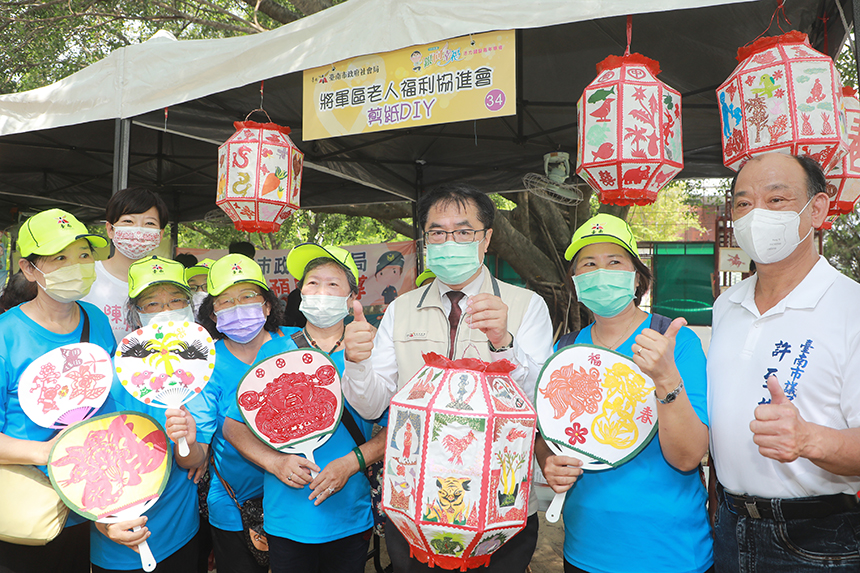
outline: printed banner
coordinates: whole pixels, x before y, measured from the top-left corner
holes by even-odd
[[[399,295],[415,288],[416,272],[416,247],[412,241],[366,245],[342,246],[351,253],[359,271],[359,293],[358,300],[363,304],[366,317],[372,324],[377,324],[387,305]],[[297,280],[287,272],[286,261],[289,249],[282,250],[258,250],[255,257],[262,270],[271,289],[281,298],[286,299],[290,292],[297,287]],[[217,259],[227,254],[227,250],[179,249],[179,252],[194,254],[200,260],[206,258]]]
[[[507,116],[516,114],[515,71],[515,32],[511,30],[490,32],[446,40],[433,44],[414,46],[387,53],[367,55],[304,71],[303,82],[303,141],[416,126],[448,123],[497,116]]]

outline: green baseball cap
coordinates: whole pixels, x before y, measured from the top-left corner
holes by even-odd
[[[136,298],[148,287],[159,284],[172,284],[182,289],[186,292],[190,292],[189,288],[185,279],[185,269],[183,265],[176,261],[153,255],[136,261],[130,265],[128,272],[129,298]]]
[[[46,256],[56,254],[78,239],[85,238],[93,248],[102,248],[107,246],[108,242],[105,237],[89,233],[86,227],[73,215],[61,209],[50,209],[34,215],[25,221],[19,232],[17,246],[22,258],[33,254]]]
[[[195,276],[203,274],[208,274],[212,265],[216,261],[209,258],[207,258],[194,265],[185,269],[185,277],[186,281]]]
[[[398,266],[402,269],[404,265],[404,259],[403,254],[399,251],[388,251],[379,257],[376,269],[376,273],[378,273],[386,267],[392,265]]]
[[[212,296],[217,296],[230,287],[238,283],[247,282],[255,284],[269,291],[269,289],[260,266],[252,259],[244,255],[236,253],[227,255],[212,263],[207,276],[207,293]]]
[[[420,287],[426,280],[437,277],[434,272],[428,269],[419,274],[415,281],[416,287]]]
[[[346,268],[352,273],[357,283],[359,279],[359,272],[350,252],[342,248],[334,246],[323,247],[313,243],[304,243],[293,248],[288,255],[287,260],[287,269],[290,274],[297,279],[300,280],[304,277],[305,269],[308,263],[317,258],[328,258],[332,259]]]
[[[572,260],[578,251],[584,247],[595,243],[608,242],[616,244],[624,248],[635,257],[639,259],[637,244],[629,225],[624,220],[609,214],[601,213],[591,218],[578,228],[573,235],[571,242],[564,255],[567,260]]]

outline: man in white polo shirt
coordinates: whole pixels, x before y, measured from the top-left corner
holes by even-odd
[[[812,228],[821,226],[829,209],[824,176],[816,162],[810,158],[771,153],[751,159],[737,174],[731,191],[734,231],[738,243],[756,263],[756,274],[725,292],[714,304],[713,333],[708,356],[708,401],[712,449],[719,482],[720,506],[716,522],[715,571],[820,571],[860,571],[860,513],[856,495],[860,486],[860,286],[834,269],[816,251]]]

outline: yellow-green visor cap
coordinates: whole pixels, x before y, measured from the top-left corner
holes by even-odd
[[[350,252],[342,248],[334,246],[323,247],[313,243],[304,243],[293,248],[288,255],[287,260],[287,269],[290,275],[300,281],[303,277],[308,263],[318,258],[328,258],[332,259],[346,268],[352,273],[357,283],[359,279],[359,272],[357,267]]]
[[[176,261],[156,256],[152,256],[138,260],[130,265],[128,273],[129,298],[136,298],[148,287],[159,284],[172,284],[190,293],[184,274],[185,269],[183,265]]]
[[[567,260],[572,260],[578,251],[584,247],[592,244],[606,242],[617,244],[625,249],[635,257],[639,259],[637,244],[632,232],[626,221],[609,214],[601,213],[591,218],[578,228],[573,235],[571,242],[564,255]]]
[[[430,270],[426,270],[419,274],[415,281],[416,287],[420,287],[426,280],[437,277],[434,272]]]
[[[215,261],[210,268],[207,277],[207,293],[212,296],[217,296],[230,287],[241,282],[254,283],[268,291],[269,289],[260,266],[253,260],[244,255],[238,254],[229,254]]]
[[[91,234],[83,224],[73,215],[61,209],[50,209],[34,215],[25,221],[20,230],[17,242],[18,249],[22,257],[26,257],[32,254],[46,256],[58,253],[77,240],[83,238],[87,240],[93,248],[99,248],[106,247],[108,243],[107,239],[99,235]]]
[[[212,265],[216,262],[212,259],[207,258],[203,260],[192,266],[185,269],[185,277],[186,281],[195,276],[203,274],[208,274]]]

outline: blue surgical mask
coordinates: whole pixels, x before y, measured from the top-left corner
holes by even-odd
[[[578,300],[596,315],[606,318],[610,318],[619,315],[633,300],[635,295],[636,281],[636,273],[632,271],[597,269],[589,272],[573,276],[573,280],[576,290]]]
[[[267,319],[263,311],[263,303],[252,303],[241,305],[236,305],[216,312],[216,328],[233,341],[241,344],[245,344],[254,339],[264,327]]]
[[[427,248],[427,266],[436,276],[440,280],[447,285],[459,285],[476,273],[481,264],[479,249],[481,241],[475,241],[467,243],[458,243],[454,241],[447,241],[440,244],[429,244]]]

